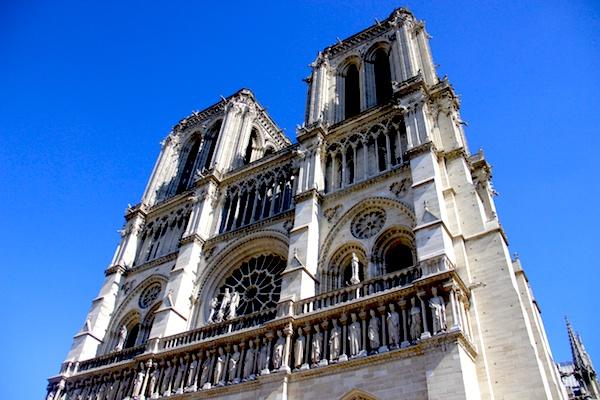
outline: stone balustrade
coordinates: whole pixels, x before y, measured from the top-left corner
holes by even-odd
[[[267,310],[160,339],[156,345],[149,345],[146,352],[140,353],[139,347],[85,361],[50,380],[48,399],[59,400],[83,399],[158,399],[201,390],[217,390],[221,387],[256,380],[273,373],[295,373],[374,356],[391,351],[402,351],[406,348],[422,345],[429,340],[453,340],[459,336],[475,351],[469,341],[470,331],[467,316],[469,292],[448,262],[443,259],[433,263],[438,271],[410,281],[402,276],[406,271],[385,275],[348,288],[302,300],[291,306],[288,312],[276,316],[276,310]]]

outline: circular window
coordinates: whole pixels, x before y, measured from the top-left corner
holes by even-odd
[[[352,222],[351,231],[353,236],[359,239],[366,239],[371,237],[380,231],[385,223],[386,217],[385,211],[382,209],[371,209],[356,216]]]
[[[236,316],[244,315],[270,308],[274,308],[279,300],[281,288],[281,274],[286,266],[286,262],[283,258],[272,255],[256,257],[246,261],[228,277],[219,292],[219,302],[222,302],[222,295],[227,287],[230,293],[237,292],[240,298],[239,303],[236,309]]]
[[[140,296],[139,301],[139,306],[144,309],[150,306],[157,298],[160,293],[162,288],[160,283],[153,283],[144,290]]]

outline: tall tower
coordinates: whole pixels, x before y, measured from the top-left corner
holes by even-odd
[[[591,359],[584,346],[580,336],[575,333],[568,319],[566,323],[572,356],[572,363],[561,363],[559,367],[561,372],[563,381],[567,387],[570,399],[600,399],[600,384],[595,370],[592,364]]]
[[[297,143],[292,145],[247,89],[179,122],[167,137],[140,203],[126,212],[122,237],[101,290],[58,375],[49,379],[48,399],[233,398],[304,399],[327,398],[356,399],[563,399],[566,395],[551,354],[538,309],[519,259],[511,259],[494,204],[490,167],[482,152],[470,154],[459,114],[459,101],[448,81],[437,78],[424,25],[405,9],[398,9],[384,20],[321,51],[311,67],[304,124],[297,131]]]

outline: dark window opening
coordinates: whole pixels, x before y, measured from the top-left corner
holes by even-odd
[[[391,74],[389,60],[389,58],[384,49],[380,49],[376,51],[374,59],[375,84],[377,105],[383,104],[392,98]]]
[[[346,72],[344,84],[345,96],[345,118],[349,118],[356,115],[360,113],[360,93],[359,72],[357,66],[352,63],[348,68]]]
[[[137,337],[139,332],[140,324],[136,323],[130,330],[128,334],[123,347],[124,349],[134,347],[136,343]]]
[[[409,267],[413,266],[413,254],[411,248],[403,244],[397,244],[391,248],[386,252],[385,257],[386,273],[396,272]]]
[[[187,189],[190,183],[190,179],[192,178],[194,166],[196,161],[200,145],[201,138],[197,137],[192,144],[185,163],[177,188],[176,192],[177,194],[181,193]]]

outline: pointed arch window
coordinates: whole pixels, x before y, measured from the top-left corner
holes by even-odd
[[[360,92],[359,71],[356,64],[350,64],[346,70],[344,78],[344,100],[345,118],[349,118],[360,113]]]
[[[375,51],[373,60],[375,80],[376,102],[377,106],[383,104],[392,98],[392,94],[391,73],[388,53],[382,48]]]
[[[250,136],[245,152],[243,163],[245,165],[257,159],[257,150],[259,149],[258,142],[258,133],[256,128],[252,128]]]
[[[177,194],[184,192],[188,187],[194,171],[194,168],[198,154],[200,148],[201,140],[200,136],[196,136],[192,142],[185,162],[183,168],[176,191],[176,195]]]
[[[219,134],[221,129],[222,121],[219,120],[212,128],[207,136],[206,150],[206,154],[203,155],[202,170],[206,170],[210,169],[213,161],[214,155]]]

